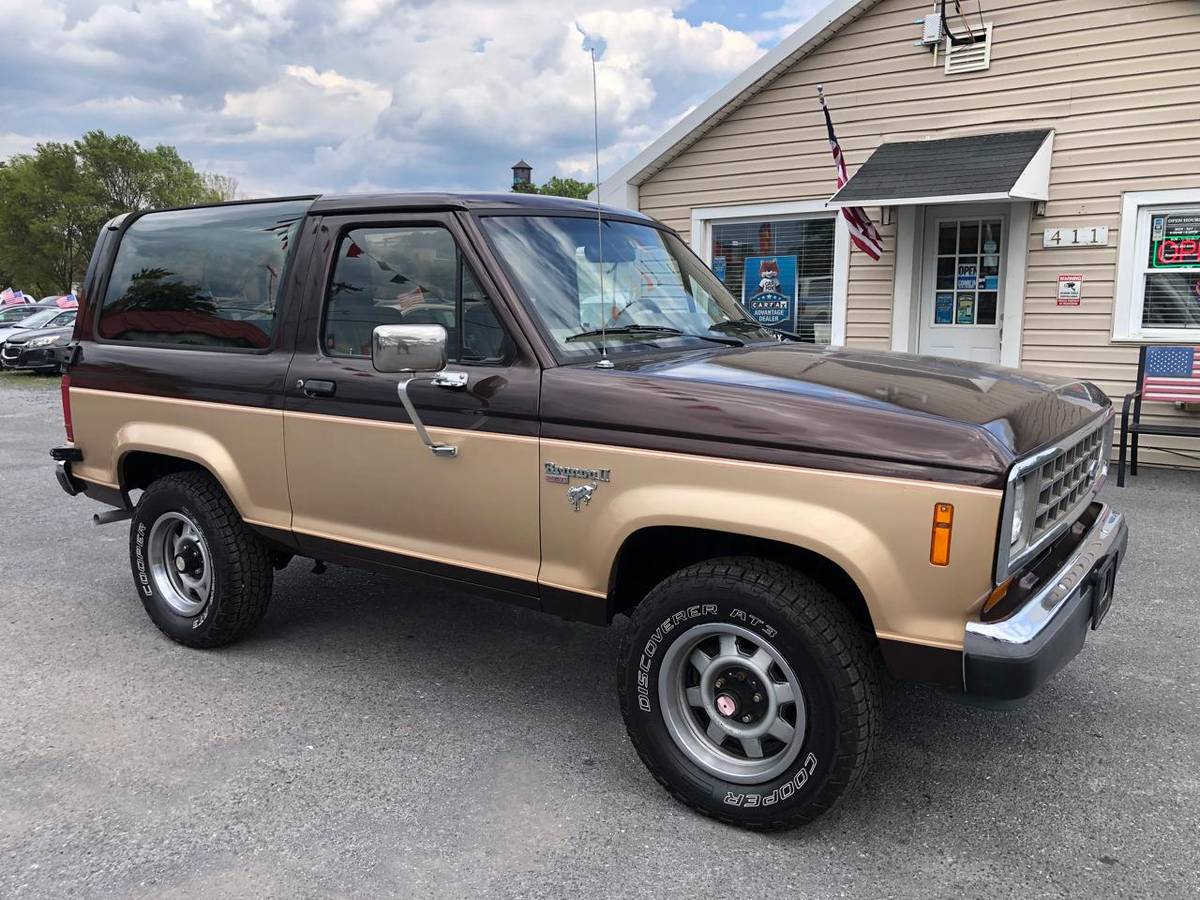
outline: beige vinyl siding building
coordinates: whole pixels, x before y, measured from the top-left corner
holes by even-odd
[[[797,326],[809,327],[812,339],[861,347],[959,355],[1095,381],[1118,402],[1134,385],[1142,343],[1200,343],[1200,262],[1147,276],[1148,223],[1200,212],[1200,3],[1183,0],[982,0],[982,23],[991,26],[987,69],[947,74],[944,45],[923,47],[920,20],[937,7],[928,0],[837,0],[603,184],[603,200],[639,209],[679,230],[737,294],[744,284],[744,242],[762,253],[798,256]],[[880,261],[850,248],[844,225],[827,204],[837,187],[816,86],[823,88],[851,177],[885,144],[1034,131],[1050,132],[1045,168],[1032,159],[1013,195],[979,201],[961,181],[930,202],[863,203],[884,238]],[[787,222],[830,220],[838,235],[830,246],[786,236]],[[1091,237],[1104,227],[1106,240],[1077,246],[1043,246],[1047,229]],[[1082,276],[1078,305],[1064,305],[1058,296],[1061,276]],[[1142,447],[1199,450],[1196,440],[1143,437]],[[1145,413],[1200,421],[1195,413],[1153,403]],[[975,0],[964,0],[968,25],[983,36]],[[1144,461],[1189,464],[1182,456],[1144,451]],[[955,266],[954,290],[977,278],[971,296],[947,289],[947,272]],[[967,34],[956,16],[950,17],[950,31]],[[1195,275],[1194,311],[1187,295]]]

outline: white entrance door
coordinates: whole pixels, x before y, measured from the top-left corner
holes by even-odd
[[[1000,362],[1001,328],[1003,317],[1003,297],[1008,234],[1005,207],[931,207],[926,213],[921,296],[919,347],[921,353],[995,364]]]

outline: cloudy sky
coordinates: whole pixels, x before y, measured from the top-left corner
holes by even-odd
[[[825,0],[299,0],[0,0],[6,62],[0,69],[0,158],[32,148],[40,140],[69,140],[92,128],[131,134],[144,143],[173,143],[201,169],[235,176],[248,196],[332,190],[506,188],[511,164],[522,156],[534,164],[536,181],[557,174],[591,178],[591,80],[581,31],[597,37],[603,49],[599,67],[602,175],[610,172],[822,6]]]

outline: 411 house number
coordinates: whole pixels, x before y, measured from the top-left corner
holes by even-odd
[[[1108,242],[1108,226],[1103,226],[1076,228],[1051,228],[1045,229],[1043,239],[1043,248],[1049,248],[1091,246],[1106,246]]]

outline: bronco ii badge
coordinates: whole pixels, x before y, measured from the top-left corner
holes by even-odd
[[[597,484],[591,483],[592,484],[579,485],[568,488],[567,493],[567,499],[575,512],[580,512],[582,506],[589,505],[593,494],[597,488]]]
[[[545,479],[549,483],[569,484],[573,477],[584,479],[595,482],[610,482],[611,469],[602,469],[561,466],[552,462],[546,462],[544,465]]]

